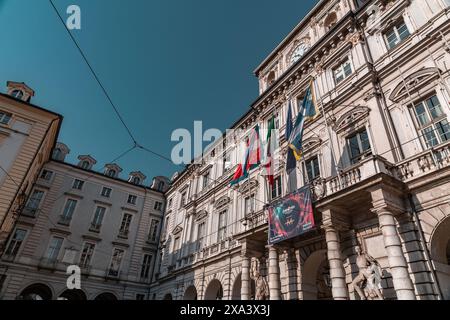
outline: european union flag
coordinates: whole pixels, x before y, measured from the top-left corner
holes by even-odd
[[[311,81],[309,87],[306,92],[305,97],[300,108],[295,124],[288,141],[289,146],[293,151],[295,157],[298,162],[302,158],[302,144],[304,129],[304,125],[307,120],[314,119],[319,114],[313,86],[313,81]]]

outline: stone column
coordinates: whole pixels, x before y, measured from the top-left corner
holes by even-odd
[[[279,265],[278,252],[276,248],[272,245],[273,246],[269,246],[269,280],[270,300],[281,300],[281,291],[280,270]]]
[[[332,286],[332,291],[333,299],[338,300],[348,300],[348,288],[347,288],[345,271],[343,265],[340,246],[339,233],[332,224],[324,225],[327,248],[327,256],[329,261],[330,271],[330,275]]]
[[[244,255],[242,257],[242,263],[241,284],[241,300],[249,300],[250,298],[251,291],[250,272],[250,264],[251,262],[249,257]]]
[[[396,292],[398,300],[415,300],[416,298],[412,281],[410,277],[406,260],[403,253],[401,241],[397,231],[394,215],[388,207],[375,208],[374,211],[378,216],[380,228],[383,235],[383,239],[386,250],[388,256],[388,260],[393,281],[394,288]]]

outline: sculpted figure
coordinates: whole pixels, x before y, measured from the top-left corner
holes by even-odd
[[[359,269],[359,273],[352,283],[353,286],[358,293],[361,299],[364,300],[376,298],[383,300],[383,296],[380,290],[381,276],[382,271],[380,266],[374,258],[367,254],[362,252],[360,247],[356,245],[355,250],[357,255],[356,262]]]
[[[254,261],[250,275],[250,276],[255,282],[255,290],[256,288],[255,296],[255,300],[268,300],[269,296],[269,289],[268,284],[265,278],[261,275],[259,271],[258,265],[259,264]]]

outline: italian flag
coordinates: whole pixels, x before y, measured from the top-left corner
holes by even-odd
[[[231,182],[231,186],[237,184],[248,177],[249,172],[259,166],[261,162],[260,144],[259,131],[259,126],[257,125],[252,131],[250,137],[247,142],[247,147],[243,164],[239,164]]]

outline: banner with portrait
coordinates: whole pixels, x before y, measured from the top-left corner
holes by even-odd
[[[305,233],[314,228],[315,226],[312,204],[311,191],[309,186],[306,186],[273,203],[268,207],[269,227],[269,244],[273,244],[278,243]]]

